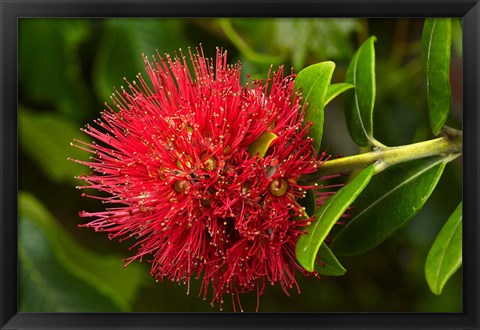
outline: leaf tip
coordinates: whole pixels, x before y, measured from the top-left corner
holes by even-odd
[[[432,293],[438,296],[442,294],[443,288],[443,286],[436,285],[427,281],[429,287]]]
[[[306,271],[311,272],[315,271],[314,270],[314,261],[310,262],[308,255],[308,245],[307,245],[303,243],[304,237],[307,235],[302,235],[299,239],[296,246],[296,256],[297,260],[301,267],[303,267]]]

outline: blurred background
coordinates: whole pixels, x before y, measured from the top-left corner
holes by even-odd
[[[18,51],[19,99],[19,310],[27,312],[105,312],[109,311],[158,312],[219,312],[197,296],[199,283],[194,280],[188,297],[186,286],[168,282],[158,283],[149,275],[149,264],[135,262],[124,269],[122,259],[133,254],[128,248],[133,242],[109,241],[105,234],[77,227],[82,221],[78,216],[80,210],[101,210],[104,206],[98,201],[82,198],[74,176],[89,172],[81,165],[67,161],[67,157],[87,160],[86,153],[69,145],[74,138],[91,141],[78,130],[99,116],[114,87],[121,87],[124,77],[133,81],[137,72],[144,72],[142,54],[169,53],[201,44],[206,55],[214,56],[216,46],[228,50],[230,64],[241,60],[243,77],[250,72],[254,78],[265,77],[270,65],[285,64],[287,73],[291,67],[297,74],[304,66],[331,59],[337,65],[332,82],[343,82],[348,64],[356,48],[371,35],[375,35],[377,88],[374,122],[375,138],[389,146],[412,143],[432,138],[429,126],[421,58],[422,19],[138,19],[46,19],[20,18]],[[348,271],[343,277],[297,278],[303,293],[285,296],[279,287],[268,287],[260,302],[260,312],[462,312],[462,270],[458,271],[447,284],[441,296],[432,295],[425,281],[423,269],[427,254],[438,232],[461,198],[462,178],[461,159],[447,165],[438,186],[425,206],[407,227],[372,251],[362,256],[339,259]],[[323,148],[336,155],[351,155],[359,152],[347,132],[341,95],[326,107]],[[454,108],[446,125],[462,128],[462,95],[461,30],[460,21],[454,23],[451,72]],[[241,296],[245,311],[255,311],[256,297],[254,293]],[[228,298],[223,311],[232,311]]]

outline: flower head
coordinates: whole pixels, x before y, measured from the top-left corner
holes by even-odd
[[[299,179],[304,175],[315,171],[320,162],[307,135],[308,125],[304,125],[299,93],[294,92],[294,75],[285,75],[282,67],[270,73],[266,81],[250,81],[242,85],[240,64],[228,65],[226,53],[217,49],[215,61],[205,58],[201,50],[193,54],[189,50],[189,60],[184,56],[157,56],[152,63],[145,59],[149,82],[137,75],[138,82],[126,82],[129,89],[116,90],[112,98],[116,111],[108,105],[95,126],[87,125],[84,131],[97,140],[91,143],[76,141],[77,146],[92,152],[91,161],[78,161],[92,168],[92,174],[79,177],[88,184],[79,188],[93,188],[105,193],[106,197],[88,196],[100,199],[111,207],[101,212],[80,212],[80,216],[94,218],[83,226],[107,233],[110,239],[135,237],[135,255],[125,260],[127,264],[136,259],[151,261],[151,275],[158,280],[166,279],[189,284],[192,277],[201,279],[201,295],[221,304],[225,294],[232,294],[232,300],[240,293],[256,290],[259,297],[268,283],[279,284],[284,291],[297,286],[295,275],[301,268],[295,258],[295,243],[309,221],[304,209],[298,202],[312,186],[303,185]],[[256,152],[254,144],[267,134],[274,138],[265,154]]]

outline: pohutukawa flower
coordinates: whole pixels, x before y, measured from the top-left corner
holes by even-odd
[[[146,259],[151,263],[151,274],[158,281],[165,279],[190,285],[191,278],[200,278],[201,284],[200,295],[222,305],[224,294],[230,295],[235,309],[239,294],[256,290],[259,298],[268,283],[279,285],[286,294],[293,286],[300,292],[295,277],[298,271],[305,273],[295,258],[295,243],[309,221],[304,209],[298,202],[312,186],[302,184],[301,176],[316,171],[326,154],[317,155],[307,134],[309,125],[303,123],[303,110],[299,103],[301,94],[294,92],[294,74],[285,76],[282,66],[274,73],[271,69],[266,81],[248,81],[245,85],[240,82],[241,65],[228,65],[225,51],[217,50],[215,61],[204,57],[202,49],[193,54],[189,49],[189,59],[194,68],[191,74],[185,55],[157,57],[151,62],[144,58],[151,85],[138,75],[138,82],[126,82],[128,89],[115,90],[112,99],[116,111],[108,105],[95,126],[87,125],[84,132],[95,138],[96,142],[76,141],[75,146],[92,152],[91,161],[76,161],[91,167],[92,174],[78,177],[88,183],[80,189],[93,188],[105,193],[107,197],[92,196],[112,206],[101,212],[80,212],[80,216],[94,218],[84,226],[107,233],[110,239],[137,238],[132,248],[137,252],[124,262]],[[273,139],[266,152],[258,152],[258,143],[266,136]]]

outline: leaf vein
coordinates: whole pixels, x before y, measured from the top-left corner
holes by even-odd
[[[443,267],[444,262],[445,258],[445,253],[442,253],[441,258],[439,263],[439,267],[437,268],[435,274],[436,272],[435,278],[437,281],[437,286],[439,285],[438,281],[440,277],[440,272]],[[453,231],[454,234],[449,237],[447,243],[442,250],[444,252],[447,250],[450,245],[453,238],[461,222],[462,217],[460,217]]]
[[[405,180],[399,185],[394,188],[388,192],[382,195],[381,197],[364,209],[361,212],[351,219],[350,223],[352,223],[355,219],[360,217],[362,214],[366,212],[377,204],[381,201],[406,184],[417,178],[419,176],[423,174],[443,161],[444,160],[440,160],[438,161],[433,163],[421,171],[410,177],[406,180]],[[344,228],[348,227],[348,225],[347,224]]]

